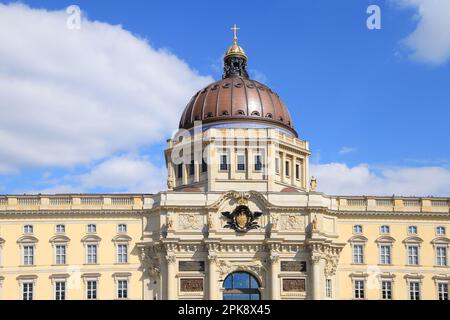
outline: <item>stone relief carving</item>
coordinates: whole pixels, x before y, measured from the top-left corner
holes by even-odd
[[[278,227],[278,221],[279,219],[278,214],[272,213],[270,214],[271,228],[272,230],[276,230]]]
[[[335,274],[336,272],[337,267],[339,259],[339,256],[335,255],[328,254],[325,258],[326,259],[325,270],[325,276],[331,276]]]
[[[141,254],[140,256],[143,269],[143,273],[144,273],[148,274],[150,278],[159,278],[161,269],[161,267],[159,259],[155,256],[151,256],[148,251],[144,248],[141,249]]]
[[[198,215],[192,214],[180,214],[178,217],[178,227],[183,230],[197,230],[202,229],[203,225],[203,217]]]
[[[260,261],[245,263],[233,264],[228,261],[222,260],[218,260],[217,265],[218,270],[222,278],[235,271],[246,271],[251,272],[257,275],[262,282],[264,279],[264,273],[267,269],[265,265]]]
[[[293,214],[289,214],[287,215],[282,215],[280,219],[280,226],[282,230],[304,230],[304,217],[299,215]]]

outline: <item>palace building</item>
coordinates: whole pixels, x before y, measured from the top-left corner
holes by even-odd
[[[223,78],[198,91],[188,103],[181,117],[178,132],[168,143],[165,155],[168,173],[168,190],[153,194],[0,195],[0,299],[80,300],[85,299],[135,299],[150,300],[173,299],[250,299],[435,299],[448,300],[450,277],[449,258],[449,198],[425,197],[330,196],[320,192],[320,182],[309,176],[309,143],[298,135],[288,109],[277,94],[264,84],[250,79],[247,70],[247,55],[234,37],[234,43],[225,53]]]

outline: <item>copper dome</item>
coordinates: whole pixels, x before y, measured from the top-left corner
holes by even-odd
[[[186,107],[181,118],[179,128],[189,129],[193,127],[195,121],[202,121],[203,125],[214,123],[247,122],[261,122],[286,129],[297,136],[292,124],[292,121],[288,110],[278,95],[269,88],[257,81],[248,79],[241,76],[232,76],[213,83],[196,93],[192,98]]]

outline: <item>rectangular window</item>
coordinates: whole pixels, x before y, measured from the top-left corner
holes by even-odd
[[[192,176],[194,175],[195,171],[195,164],[194,160],[191,160],[189,167],[189,175]]]
[[[364,251],[363,253],[364,248],[363,245],[357,244],[356,243],[353,247],[353,263],[356,264],[363,264],[364,262]]]
[[[245,171],[245,155],[241,154],[240,154],[238,155],[237,156],[237,170],[240,171]]]
[[[262,156],[260,155],[255,155],[255,159],[254,168],[255,171],[261,171],[262,169]]]
[[[203,173],[207,172],[208,166],[204,158],[202,158],[202,164],[201,169],[202,173]]]
[[[34,265],[34,246],[31,245],[27,245],[23,247],[23,264],[26,265]]]
[[[408,247],[408,264],[411,265],[418,265],[419,263],[419,258],[418,253],[419,255],[419,247],[416,245],[411,245],[409,246]]]
[[[61,265],[65,265],[66,263],[66,245],[56,245],[55,248],[55,260],[56,264]]]
[[[97,245],[95,244],[88,244],[87,247],[87,264],[97,264]]]
[[[445,227],[441,226],[438,226],[436,229],[436,234],[439,235],[445,235],[446,231],[445,233]]]
[[[389,234],[390,232],[390,227],[386,225],[384,225],[380,227],[380,232],[383,234]]]
[[[300,178],[300,165],[298,164],[296,164],[295,169],[295,175],[297,180],[301,179]]]
[[[382,293],[382,299],[385,300],[391,300],[392,298],[392,281],[388,281],[384,280],[383,282],[382,280],[382,289],[381,287]]]
[[[178,164],[177,167],[177,177],[181,179],[183,176],[183,164]]]
[[[89,233],[95,233],[96,231],[96,225],[94,224],[89,224],[87,227],[88,234]]]
[[[33,233],[33,226],[31,225],[25,225],[24,228],[24,233],[28,234]]]
[[[87,288],[86,286],[87,291],[86,294],[87,299],[91,300],[93,299],[97,299],[97,287],[98,283],[97,280],[88,280],[86,284]]]
[[[409,283],[409,290],[410,300],[420,300],[420,283],[415,281]]]
[[[119,224],[118,227],[118,232],[121,233],[126,233],[127,231],[127,225],[125,224]]]
[[[436,262],[438,266],[447,266],[447,248],[445,247],[436,247]]]
[[[279,158],[275,158],[275,172],[278,176],[280,173],[280,162]]]
[[[221,156],[220,154],[220,170],[223,171],[227,171],[228,169],[228,158],[226,154],[222,154]]]
[[[56,281],[55,284],[55,300],[66,300],[66,282],[64,281]]]
[[[126,263],[128,262],[127,255],[127,250],[128,246],[125,244],[118,244],[117,247],[117,262],[120,263]]]
[[[332,298],[332,283],[331,279],[326,279],[326,290],[325,288],[326,293],[326,297],[328,298]]]
[[[118,280],[117,283],[117,295],[118,299],[127,299],[128,297],[128,280]]]
[[[448,283],[438,283],[438,296],[439,300],[448,300]]]
[[[23,300],[33,300],[33,291],[34,287],[32,282],[23,282],[22,285],[22,292]]]
[[[362,225],[355,225],[353,228],[353,230],[355,234],[359,234],[363,233],[363,229]]]
[[[289,161],[285,161],[285,174],[288,178],[290,175],[290,163]]]
[[[364,281],[362,280],[355,280],[354,283],[354,295],[355,299],[364,299],[365,297]]]
[[[56,227],[56,233],[65,233],[65,225],[61,224],[58,224]]]
[[[408,229],[408,233],[411,234],[417,234],[417,227],[415,226],[409,226]]]
[[[381,245],[380,248],[380,264],[391,264],[391,246],[389,245]]]

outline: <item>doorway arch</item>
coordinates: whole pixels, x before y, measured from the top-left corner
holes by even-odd
[[[226,277],[223,283],[223,300],[261,300],[260,285],[258,279],[249,273],[241,271],[237,271],[230,274]]]

